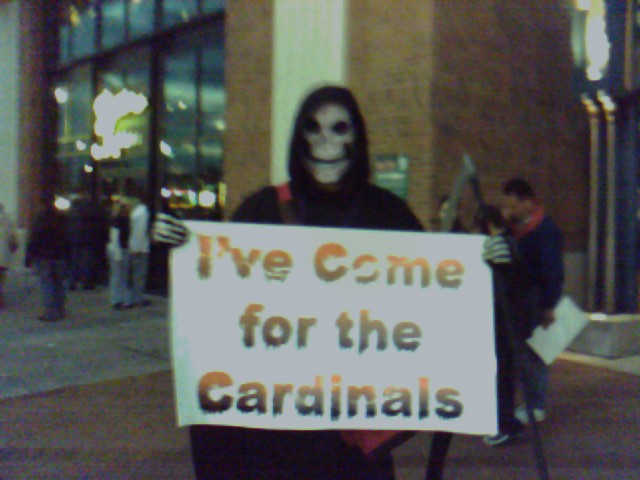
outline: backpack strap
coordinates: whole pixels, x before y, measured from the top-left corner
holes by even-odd
[[[277,194],[279,210],[284,224],[295,225],[299,224],[293,206],[293,199],[289,183],[287,183],[275,186]]]

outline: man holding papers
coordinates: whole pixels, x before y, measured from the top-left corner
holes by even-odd
[[[517,311],[525,317],[515,319],[523,339],[529,338],[536,327],[548,328],[555,320],[554,309],[560,300],[564,281],[564,270],[562,258],[563,240],[562,233],[553,221],[545,212],[543,207],[536,197],[532,188],[525,180],[515,178],[508,181],[503,187],[504,201],[503,214],[510,224],[512,234],[516,240],[519,253],[521,259],[527,294],[523,304]],[[549,374],[547,364],[528,346],[522,356],[526,382],[524,394],[527,402],[532,408],[535,420],[539,422],[544,420],[546,415],[546,400]],[[526,408],[523,404],[516,411],[516,418],[523,423],[528,423]]]

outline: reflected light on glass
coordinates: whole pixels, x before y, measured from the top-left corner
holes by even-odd
[[[75,144],[77,150],[80,151],[84,151],[87,149],[88,145],[82,141],[81,140],[77,140]]]
[[[196,204],[197,200],[197,194],[195,191],[191,190],[190,189],[187,193],[187,196],[191,204]]]
[[[178,102],[178,106],[180,110],[186,110],[188,107],[186,103],[184,101],[180,100]]]
[[[54,95],[58,104],[64,104],[68,101],[69,97],[67,90],[61,87],[57,87],[54,91]]]
[[[87,173],[92,173],[94,169],[93,168],[91,165],[87,164],[85,164],[84,167],[84,171]]]
[[[223,119],[219,119],[215,121],[214,125],[216,129],[220,131],[224,131],[226,128],[226,124],[224,120]]]
[[[109,158],[119,159],[123,150],[141,143],[142,139],[139,134],[124,131],[116,133],[117,121],[131,114],[139,115],[148,107],[148,99],[142,94],[137,94],[126,89],[122,90],[115,95],[105,88],[95,99],[93,107],[96,118],[94,129],[97,136],[102,138],[102,145],[94,143],[91,148],[92,157],[97,160]]]
[[[170,198],[172,195],[172,193],[170,189],[163,187],[160,192],[162,197],[165,198]]]
[[[168,157],[172,157],[174,156],[172,148],[169,144],[164,141],[160,141],[160,149],[161,153]]]
[[[198,203],[202,206],[206,208],[210,208],[211,207],[215,204],[216,200],[216,195],[214,192],[208,191],[204,190],[206,191],[201,191],[198,196]]]
[[[61,211],[65,211],[69,209],[71,205],[71,202],[67,199],[63,197],[59,196],[56,196],[54,202],[54,207]]]

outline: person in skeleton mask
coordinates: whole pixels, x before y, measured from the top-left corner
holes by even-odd
[[[392,193],[370,183],[370,170],[367,135],[364,120],[353,94],[343,87],[324,86],[311,92],[302,103],[295,121],[290,144],[288,167],[290,182],[284,185],[265,187],[246,198],[230,219],[237,222],[409,231],[423,231],[421,224],[404,201]],[[349,479],[390,480],[394,478],[390,446],[407,438],[398,432],[322,431],[280,431],[196,425],[190,429],[193,458],[198,479]],[[159,214],[153,226],[153,237],[157,241],[176,245],[185,242],[188,232],[180,222],[166,214]],[[376,454],[362,447],[366,443],[370,444],[373,437],[375,445],[385,445]],[[443,448],[440,443],[440,457],[446,456],[447,442]]]

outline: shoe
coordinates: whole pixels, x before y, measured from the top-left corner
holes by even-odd
[[[529,419],[525,405],[521,405],[515,411],[514,415],[518,421],[525,425],[529,423]],[[546,410],[542,409],[533,408],[533,416],[536,423],[539,423],[545,420],[546,416]]]
[[[488,435],[483,437],[483,441],[486,445],[491,446],[495,446],[503,444],[515,439],[521,436],[522,434],[521,432],[512,434],[500,432],[494,435]]]

